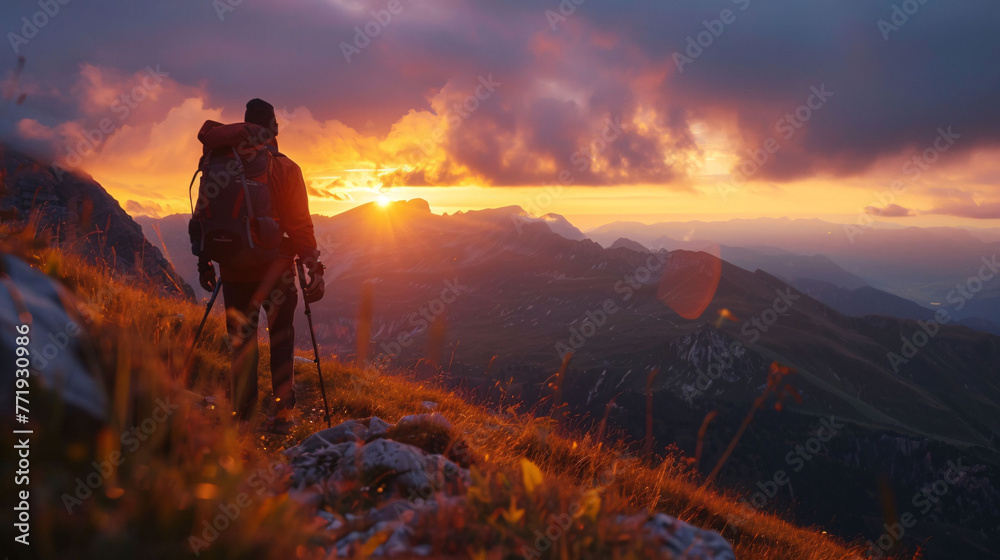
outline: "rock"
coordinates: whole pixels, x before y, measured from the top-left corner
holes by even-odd
[[[461,469],[449,460],[439,455],[431,455],[416,447],[387,439],[377,439],[358,449],[353,464],[346,456],[334,476],[342,479],[357,479],[367,486],[380,486],[386,488],[385,499],[400,498],[408,499],[414,496],[429,496],[462,479]]]
[[[386,538],[370,555],[377,557],[396,556],[431,556],[434,549],[426,542],[416,542],[414,535],[434,526],[438,519],[464,515],[469,505],[465,490],[471,485],[470,473],[445,456],[388,437],[397,434],[410,436],[423,430],[434,433],[453,431],[451,423],[440,413],[409,415],[393,426],[376,417],[349,421],[310,436],[289,451],[296,500],[319,508],[318,514],[327,524],[326,530],[335,541],[330,550],[348,558],[377,536]],[[622,532],[633,536],[650,558],[702,560],[736,560],[730,544],[717,533],[700,529],[665,514],[636,514],[612,520]],[[340,515],[323,509],[343,508],[346,503],[353,511]],[[358,504],[369,504],[366,511],[358,513]]]
[[[402,521],[414,527],[424,516],[432,519],[443,509],[464,508],[468,499],[464,496],[435,496],[431,495],[429,500],[422,497],[412,498],[406,501],[396,501],[378,508],[369,515],[370,521]]]
[[[338,515],[333,514],[324,510],[319,510],[318,515],[328,524],[325,528],[326,531],[336,532],[345,527],[345,523],[344,518]]]
[[[368,542],[381,533],[389,534],[385,541],[371,552],[371,556],[390,556],[406,554],[411,552],[410,537],[411,529],[403,523],[392,521],[381,521],[376,523],[367,530],[352,532],[336,542],[335,546],[338,552],[336,557],[352,557],[354,550]]]
[[[296,446],[285,451],[286,456],[295,457],[307,453],[311,453],[320,448],[346,442],[363,442],[384,436],[392,426],[376,416],[360,420],[349,420],[332,427],[313,434],[305,438]]]
[[[470,473],[445,457],[406,443],[384,438],[401,425],[410,433],[425,426],[436,432],[451,429],[451,424],[440,413],[406,417],[394,426],[376,417],[349,421],[307,437],[297,446],[285,452],[291,459],[294,500],[319,508],[319,514],[328,524],[325,530],[336,535],[350,529],[348,534],[338,538],[333,547],[340,556],[348,556],[377,535],[384,534],[387,539],[372,552],[372,556],[414,555],[429,556],[432,550],[424,543],[412,542],[413,529],[444,507],[463,507],[465,489],[470,483]],[[324,505],[335,508],[343,502],[354,504],[372,500],[377,506],[364,513],[345,513],[342,518],[323,509]]]
[[[412,471],[422,471],[426,465],[426,460],[421,450],[415,447],[390,440],[380,439],[367,444],[361,448],[359,453],[360,461],[354,465],[361,470],[357,474],[374,482],[379,481],[385,474],[400,474]],[[350,466],[344,465],[349,476],[354,473]]]
[[[360,445],[358,441],[344,441],[340,443],[326,445],[321,443],[317,444],[313,451],[301,449],[301,445],[288,451],[296,451],[294,454],[290,452],[292,470],[291,483],[296,489],[322,482],[336,473],[340,467],[341,460],[353,461],[356,453],[356,449]]]
[[[13,415],[15,408],[15,368],[18,328],[30,321],[27,347],[31,366],[29,380],[32,385],[52,391],[65,403],[99,421],[106,420],[108,398],[96,374],[87,367],[84,357],[84,348],[89,345],[86,327],[73,309],[64,308],[64,302],[74,302],[74,298],[52,279],[11,255],[0,255],[0,273],[5,273],[10,279],[0,283],[0,329],[5,334],[0,343],[0,379],[9,390],[0,391],[0,406]],[[40,396],[34,400],[44,402]]]
[[[368,432],[366,440],[370,440],[377,437],[384,437],[391,425],[377,417],[369,417]]]
[[[430,557],[433,551],[432,547],[428,544],[423,544],[415,546],[411,549],[412,554],[419,556]]]
[[[323,496],[320,489],[317,485],[316,487],[290,488],[287,493],[289,498],[301,504],[306,511],[317,510],[323,505]]]
[[[619,522],[627,527],[637,529],[647,547],[661,553],[656,557],[669,558],[682,558],[712,560],[736,560],[732,547],[720,534],[698,528],[665,514],[660,513],[653,516],[639,515],[622,518]]]
[[[413,532],[407,524],[399,523],[392,528],[392,532],[388,539],[374,551],[374,555],[394,556],[409,553],[411,548],[410,538]]]
[[[396,426],[398,428],[414,424],[425,424],[436,425],[446,430],[452,430],[454,426],[442,414],[435,412],[428,414],[419,414],[406,416],[400,419]]]
[[[441,413],[421,414],[406,416],[388,430],[384,437],[412,445],[432,454],[441,454],[463,467],[469,467],[473,462],[473,454],[464,439],[456,431],[450,422],[442,414]]]
[[[321,447],[330,446],[341,443],[348,442],[359,442],[364,441],[368,430],[366,426],[355,420],[349,420],[340,424],[313,434],[302,440],[299,445],[286,451],[286,454],[291,455],[293,451],[298,450],[296,454],[312,452]]]

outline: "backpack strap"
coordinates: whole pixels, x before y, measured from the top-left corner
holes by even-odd
[[[238,169],[243,186],[248,215],[250,219],[255,219],[249,189],[245,172],[245,168],[237,150],[234,146],[232,150],[238,165]]]
[[[248,184],[245,172],[245,167],[239,156],[237,149],[233,146],[232,151],[238,165],[238,169],[243,186],[244,199],[246,203],[248,217],[245,222],[248,243],[251,250],[256,248],[253,239],[252,228],[251,223],[255,218]]]
[[[191,181],[189,185],[189,201],[191,208],[191,212],[193,218],[194,215],[194,208],[192,194],[193,185],[199,174],[199,173],[203,173],[202,168],[208,163],[209,153],[207,150],[199,161],[199,166],[193,175]]]
[[[192,193],[193,185],[198,176],[201,171],[200,166],[195,172],[189,185],[189,200],[191,211],[192,216],[194,216],[194,209]]]

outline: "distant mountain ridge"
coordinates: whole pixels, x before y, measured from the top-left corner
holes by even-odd
[[[110,270],[117,274],[147,282],[164,292],[192,299],[195,293],[158,249],[143,236],[143,230],[105,189],[91,178],[75,173],[54,173],[50,164],[0,145],[0,169],[4,173],[0,195],[0,215],[4,221],[34,226],[39,237],[46,238],[54,245],[81,256],[87,261]]]
[[[651,252],[650,249],[639,243],[626,238],[619,238],[607,248],[612,249],[623,248],[643,253]]]
[[[933,318],[934,312],[911,301],[868,286],[850,289],[817,279],[800,279],[795,282],[796,287],[804,293],[828,305],[846,315],[858,317],[869,315],[878,315],[915,320],[927,320]]]
[[[967,230],[960,228],[881,227],[866,229],[855,226],[835,224],[816,219],[783,219],[761,218],[711,222],[698,221],[645,224],[634,222],[616,222],[588,231],[588,237],[606,246],[621,237],[627,237],[654,249],[674,239],[685,239],[692,243],[712,243],[723,246],[753,248],[768,246],[799,255],[822,255],[850,274],[857,276],[873,287],[928,307],[946,305],[950,294],[954,298],[955,288],[981,272],[984,261],[992,262],[1000,251],[997,233],[994,229]],[[953,309],[952,314],[956,321],[984,319],[989,323],[1000,324],[1000,275],[993,273],[966,305]],[[814,276],[816,280],[833,280]]]

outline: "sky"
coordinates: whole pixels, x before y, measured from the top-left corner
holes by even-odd
[[[280,149],[303,168],[314,213],[334,214],[382,196],[394,199],[425,198],[438,213],[518,204],[532,214],[561,213],[585,230],[613,220],[664,221],[759,217],[821,218],[843,223],[995,227],[1000,216],[1000,33],[1000,5],[993,0],[677,0],[561,0],[485,2],[462,0],[175,0],[168,2],[112,0],[6,0],[0,9],[7,44],[0,47],[0,140],[97,178],[131,214],[163,215],[188,212],[187,188],[201,150],[195,136],[204,120],[241,121],[246,100],[260,96],[278,107]]]

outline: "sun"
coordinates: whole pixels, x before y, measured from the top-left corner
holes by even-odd
[[[376,200],[377,204],[382,207],[387,207],[392,202],[390,198],[384,195],[380,195]]]

